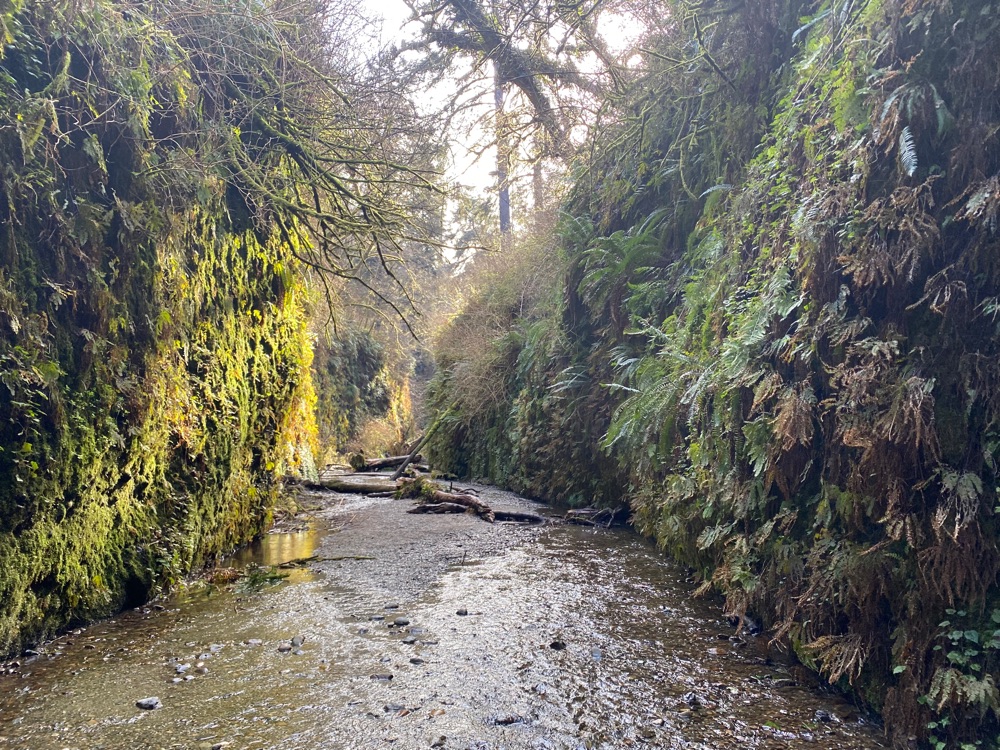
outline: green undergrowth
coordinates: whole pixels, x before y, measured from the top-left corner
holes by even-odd
[[[219,157],[232,139],[248,137],[214,116],[199,69],[182,43],[152,16],[125,4],[17,1],[0,4],[0,342],[0,654],[59,630],[139,603],[212,558],[258,535],[267,526],[279,475],[301,459],[312,428],[305,294],[294,272],[294,242],[261,214],[249,188],[240,191]]]
[[[559,240],[564,264],[555,278],[562,293],[523,307],[494,289],[477,295],[442,340],[435,405],[453,408],[451,432],[438,437],[432,456],[449,468],[564,501],[589,488],[588,503],[629,499],[637,527],[725,595],[729,613],[754,612],[801,660],[882,713],[893,741],[939,748],[996,748],[1000,739],[1000,607],[998,529],[1000,468],[1000,275],[1000,110],[1000,15],[989,1],[755,2],[676,4],[677,33],[650,42],[652,74],[636,83],[621,121],[599,133],[588,161],[579,163]],[[482,363],[492,394],[483,408],[463,376]],[[495,327],[471,358],[448,340],[473,341],[486,322]]]

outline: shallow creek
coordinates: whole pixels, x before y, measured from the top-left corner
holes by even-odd
[[[0,676],[0,750],[152,750],[162,748],[253,750],[411,749],[438,747],[452,750],[666,748],[884,748],[880,732],[839,696],[799,685],[764,640],[737,633],[719,614],[718,602],[691,599],[684,573],[632,532],[559,525],[537,528],[485,523],[471,516],[415,516],[404,513],[410,502],[329,494],[310,497],[317,504],[308,531],[272,534],[227,564],[273,564],[318,555],[308,567],[292,569],[285,580],[252,593],[231,586],[196,589],[65,636],[19,662],[14,674]],[[482,487],[483,499],[498,508],[537,511],[539,507],[508,493]],[[137,699],[159,697],[162,708],[141,711]]]

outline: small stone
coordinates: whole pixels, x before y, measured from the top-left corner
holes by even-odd
[[[176,665],[175,670],[177,674],[183,674],[188,671],[191,667],[191,665],[187,663],[183,663],[185,664],[180,664]]]
[[[293,655],[300,656],[304,655],[305,651],[301,649],[298,649],[293,652]]]
[[[135,706],[144,710],[155,710],[161,708],[163,704],[158,697],[148,697],[136,701]]]
[[[830,722],[834,720],[834,716],[829,712],[822,709],[817,709],[814,715],[814,720],[817,722],[821,722],[825,723]]]
[[[245,642],[247,646],[259,646],[263,644],[263,641],[260,639],[250,639]]]
[[[591,650],[591,655],[593,659],[597,661],[601,660],[603,655],[601,649],[596,647]]]
[[[456,611],[456,615],[461,616],[468,616],[468,612],[466,608],[461,608]]]
[[[410,624],[410,620],[405,617],[398,617],[394,619],[393,624],[398,627],[402,627],[406,626]]]
[[[364,635],[370,632],[368,628],[360,628],[357,632],[358,635]]]
[[[433,741],[430,748],[444,748],[446,744],[447,737],[443,735]]]
[[[183,682],[183,678],[179,677],[175,677],[173,678],[172,678],[171,682],[175,684]]]
[[[211,750],[224,750],[224,748],[229,747],[232,743],[226,741],[216,743],[211,746]]]
[[[424,660],[420,658],[416,657],[414,657],[409,660],[411,664],[418,665],[424,664]]]
[[[185,675],[183,679],[185,681],[190,681],[195,679],[194,675]]]
[[[302,646],[306,638],[302,635],[297,635],[291,639],[291,645],[296,648],[298,648]]]
[[[292,649],[292,645],[287,642],[283,642],[277,647],[277,651],[281,653],[289,653]]]
[[[400,605],[396,603],[393,603],[385,605],[385,609],[388,610],[394,610],[398,609]]]
[[[204,667],[205,666],[200,666],[195,669],[195,672],[203,675],[208,673],[209,672],[208,668]]]
[[[390,713],[394,713],[399,712],[405,710],[405,706],[398,704],[388,704],[384,706],[384,711]]]
[[[559,640],[556,640],[549,644],[550,649],[559,651],[567,649],[566,643]]]
[[[413,645],[416,643],[417,639],[411,636],[401,639],[401,643],[407,645]]]
[[[222,650],[225,647],[221,644],[212,643],[209,647],[209,651],[214,654]],[[228,745],[230,743],[219,743],[224,745]]]
[[[379,674],[375,674],[371,675],[371,680],[382,681],[389,681],[393,679],[393,675],[386,673],[381,673]]]
[[[373,615],[375,616],[371,616],[370,620],[373,621],[382,621],[386,618],[385,617],[380,615]]]

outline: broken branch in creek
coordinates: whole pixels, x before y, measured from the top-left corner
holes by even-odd
[[[414,498],[418,504],[407,512],[417,514],[432,514],[472,512],[487,522],[503,521],[523,523],[544,523],[548,520],[536,514],[514,511],[495,510],[469,491],[448,491],[424,478],[393,480],[376,476],[351,475],[347,477],[330,477],[317,482],[307,482],[302,485],[309,489],[330,490],[343,493],[378,495],[391,493],[400,498]]]

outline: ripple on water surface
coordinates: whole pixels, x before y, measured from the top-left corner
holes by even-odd
[[[527,542],[446,571],[433,585],[401,602],[385,600],[384,589],[351,583],[350,568],[333,577],[298,567],[281,583],[256,592],[210,588],[167,600],[163,611],[132,612],[47,645],[46,654],[21,666],[22,674],[0,678],[0,747],[30,750],[196,748],[323,750],[338,748],[564,749],[593,748],[883,748],[876,729],[858,722],[858,714],[840,698],[795,686],[782,666],[769,666],[753,638],[736,637],[712,605],[692,599],[681,572],[631,533],[556,526]],[[322,532],[271,535],[235,562],[273,565],[313,555],[325,541]],[[348,526],[329,539],[349,545],[352,529],[405,510],[398,504],[354,504]],[[435,519],[411,516],[414,531],[426,546],[435,544]],[[137,699],[156,696],[164,707],[146,712],[135,706]],[[365,565],[362,558],[343,565]]]

